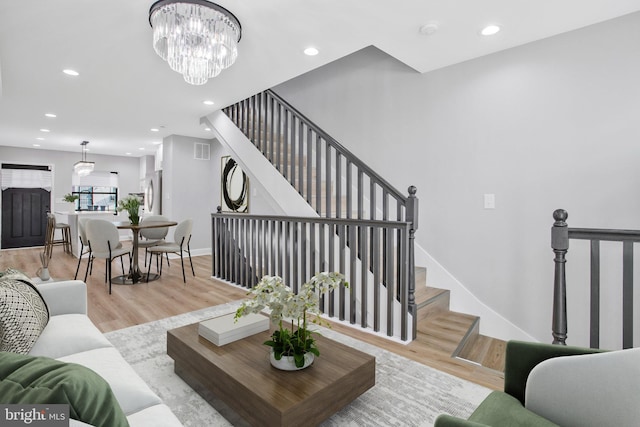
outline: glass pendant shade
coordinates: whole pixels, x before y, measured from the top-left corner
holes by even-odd
[[[94,162],[81,161],[74,163],[74,172],[79,176],[86,176],[93,172],[95,164]]]
[[[234,63],[238,55],[237,45],[241,37],[241,25],[233,14],[219,5],[203,0],[161,0],[152,5],[149,14],[149,21],[153,29],[153,47],[157,54],[169,64],[170,68],[182,74],[186,82],[195,85],[205,84],[208,79],[216,76]]]
[[[94,170],[95,162],[90,162],[86,160],[86,145],[90,142],[86,141],[81,142],[82,150],[82,160],[75,163],[74,166],[74,173],[79,176],[86,176],[90,174]]]

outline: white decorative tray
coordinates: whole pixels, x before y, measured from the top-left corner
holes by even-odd
[[[236,322],[234,319],[235,313],[231,313],[203,321],[199,325],[199,335],[218,346],[221,346],[229,343],[255,334],[269,329],[269,318],[260,314],[251,314],[241,317]]]

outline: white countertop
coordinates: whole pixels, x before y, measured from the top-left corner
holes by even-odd
[[[108,215],[115,216],[119,215],[119,213],[111,211],[79,211],[81,212],[75,211],[55,211],[54,214],[73,216],[79,216],[102,215]]]

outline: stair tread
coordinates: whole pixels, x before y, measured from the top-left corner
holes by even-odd
[[[419,321],[449,311],[450,296],[450,292],[449,290],[425,286],[417,286],[415,294],[415,300],[417,311],[417,320]],[[416,279],[416,283],[418,283],[418,279]]]
[[[414,294],[416,303],[420,306],[423,303],[427,303],[432,300],[450,291],[449,290],[427,286],[417,286]]]
[[[461,341],[476,323],[479,317],[461,313],[449,311],[445,311],[418,321],[417,334],[421,335],[420,339],[425,341],[445,352],[452,354],[457,350]]]
[[[463,313],[450,311],[450,290],[427,286],[427,269],[423,267],[415,267],[415,293],[417,332],[421,346],[425,345],[459,358],[463,361],[472,361],[490,369],[504,371],[504,354],[506,342],[479,334],[479,317]],[[295,142],[295,146],[283,144],[284,138],[279,133],[279,127],[272,130],[270,124],[263,121],[253,123],[254,114],[250,114],[245,124],[247,137],[257,136],[259,142],[257,146],[271,158],[274,166],[286,176],[289,181],[321,216],[325,216],[328,210],[330,215],[344,217],[355,207],[346,205],[346,194],[336,201],[335,186],[331,181],[327,182],[324,168],[316,170],[317,162],[314,156],[319,156],[319,152],[314,154],[313,148]],[[330,209],[327,208],[326,191],[331,194]],[[316,193],[319,189],[321,197],[319,201]],[[357,217],[357,212],[353,212],[353,217]],[[316,180],[320,181],[319,188]],[[309,189],[309,182],[313,183]]]
[[[485,367],[499,371],[504,371],[504,356],[506,348],[506,342],[502,340],[479,334],[477,334],[470,343],[463,348],[458,357],[478,363]]]

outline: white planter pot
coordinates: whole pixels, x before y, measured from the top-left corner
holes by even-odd
[[[313,362],[315,357],[313,353],[306,353],[304,357],[304,363],[302,367],[296,367],[295,362],[293,356],[282,356],[280,360],[276,360],[274,354],[273,350],[271,350],[270,355],[270,361],[272,366],[278,369],[286,371],[294,371],[303,369],[309,367]]]

